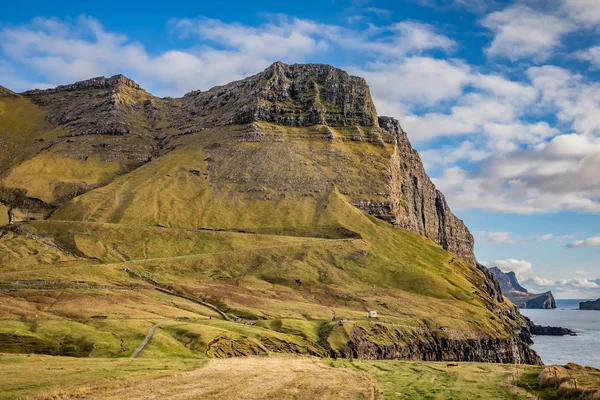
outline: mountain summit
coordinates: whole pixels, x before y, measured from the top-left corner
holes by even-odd
[[[301,64],[289,65],[277,62],[257,75],[203,92],[192,92],[184,97],[186,110],[197,115],[211,117],[206,119],[212,124],[247,123],[255,121],[265,121],[287,126],[310,126],[319,124],[333,126],[370,126],[377,127],[378,123],[375,107],[371,98],[369,88],[365,80],[328,65],[320,64]]]
[[[21,321],[39,308],[54,291],[70,288],[41,318],[84,321],[76,354],[121,354],[126,345],[108,345],[115,336],[129,341],[116,325],[95,323],[93,315],[128,320],[150,315],[166,319],[189,317],[184,329],[170,332],[174,351],[213,357],[289,352],[340,357],[393,358],[539,363],[517,308],[504,301],[491,274],[478,267],[473,252],[473,237],[428,177],[398,120],[377,115],[366,81],[323,64],[288,65],[278,62],[256,75],[205,91],[193,91],[178,99],[155,97],[122,75],[103,77],[0,99],[0,123],[5,129],[0,132],[0,217],[6,226],[0,240],[5,256],[0,259],[0,273],[10,275],[5,309],[24,309]],[[61,333],[53,331],[44,336],[11,337],[9,342],[30,340],[36,350],[61,355]],[[110,333],[110,338],[87,344],[88,331]],[[20,282],[34,282],[26,288],[42,294],[22,299]],[[209,317],[223,318],[217,328]]]

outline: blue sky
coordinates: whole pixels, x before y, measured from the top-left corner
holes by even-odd
[[[596,0],[517,0],[513,1],[469,0],[354,1],[330,0],[293,2],[271,1],[170,2],[148,0],[121,2],[61,1],[4,4],[0,16],[0,84],[17,91],[54,86],[102,75],[125,74],[158,96],[180,96],[194,89],[205,89],[261,71],[274,61],[328,63],[368,79],[379,114],[397,117],[422,157],[427,170],[447,198],[454,212],[463,219],[476,237],[476,255],[480,261],[516,272],[528,288],[539,291],[552,289],[559,298],[600,298],[600,122],[600,6]]]

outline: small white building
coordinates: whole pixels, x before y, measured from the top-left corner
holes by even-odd
[[[368,312],[368,317],[371,318],[377,318],[378,314],[377,316],[377,311],[371,310],[369,311]]]

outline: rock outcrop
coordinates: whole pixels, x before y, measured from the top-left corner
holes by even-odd
[[[182,109],[200,119],[204,125],[250,123],[254,121],[265,121],[287,126],[327,125],[332,126],[372,126],[377,124],[376,110],[372,101],[368,85],[364,79],[350,75],[344,71],[325,64],[303,64],[287,65],[280,62],[276,62],[259,74],[222,86],[213,88],[205,92],[195,91],[184,96]]]
[[[123,75],[119,74],[109,78],[103,77],[98,77],[66,85],[60,85],[54,88],[42,90],[37,89],[22,93],[25,95],[33,95],[37,93],[54,93],[77,90],[88,89],[94,89],[113,88],[122,85],[137,89],[141,89],[137,83]]]
[[[486,287],[486,291],[490,294],[490,296],[500,303],[504,303],[504,297],[499,283],[495,275],[491,272],[484,266],[478,263],[477,264],[477,269],[483,273],[485,277],[485,281],[484,283]]]
[[[530,334],[527,330],[521,331],[515,338],[505,339],[466,339],[458,340],[436,335],[422,335],[412,338],[409,344],[397,339],[398,332],[394,328],[383,325],[377,325],[374,329],[378,337],[377,342],[371,338],[372,332],[362,327],[356,326],[351,329],[347,346],[343,349],[329,352],[331,357],[338,357],[368,359],[396,359],[430,361],[457,361],[486,362],[518,364],[542,365],[541,359],[529,346],[532,342]]]
[[[513,271],[505,272],[501,271],[498,267],[493,267],[489,269],[496,277],[501,287],[505,291],[515,291],[524,293],[528,293],[528,290],[522,287],[519,283],[514,272]]]
[[[8,97],[17,96],[15,93],[8,89],[2,86],[0,86],[0,97]]]
[[[577,336],[576,332],[570,329],[561,327],[546,326],[538,325],[532,325],[530,329],[531,334],[534,335],[557,336],[566,336],[564,335],[573,336]]]
[[[519,297],[515,298],[518,306],[520,301],[520,308],[548,309],[553,309],[557,307],[556,302],[551,291],[539,294],[528,294],[527,298],[519,300],[518,301]]]
[[[93,156],[99,156],[101,160],[107,162],[119,160],[122,164],[125,171],[135,168],[150,160],[158,152],[159,144],[156,138],[161,135],[154,127],[157,122],[156,110],[149,104],[160,100],[144,91],[136,82],[122,75],[116,75],[110,78],[98,77],[50,89],[25,91],[21,95],[44,109],[47,114],[46,119],[53,124],[61,127],[67,132],[52,144],[61,144],[62,148],[61,154],[76,158],[83,159]]]
[[[530,293],[520,285],[516,277],[515,273],[511,271],[506,273],[501,270],[497,267],[492,267],[488,269],[495,276],[498,281],[503,294],[505,296],[512,302],[521,308],[546,309],[551,309],[556,308],[556,302],[551,291],[539,294]]]
[[[523,317],[526,322],[526,330],[528,330],[531,335],[546,336],[577,336],[576,332],[568,328],[548,326],[537,325],[527,317]]]
[[[600,310],[600,299],[598,299],[594,301],[590,301],[580,302],[579,309],[582,310]]]

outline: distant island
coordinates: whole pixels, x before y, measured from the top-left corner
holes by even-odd
[[[551,291],[539,294],[529,293],[528,290],[521,286],[518,281],[514,272],[504,272],[497,267],[492,267],[488,270],[492,272],[498,281],[503,295],[520,308],[537,309],[552,309],[556,308],[556,303]]]
[[[580,302],[579,307],[580,310],[596,310],[600,311],[600,298],[594,301],[588,301]]]

